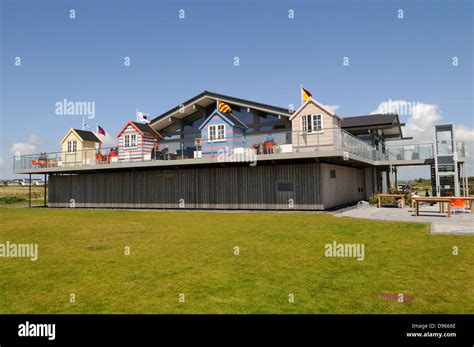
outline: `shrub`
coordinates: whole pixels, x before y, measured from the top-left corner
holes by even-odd
[[[28,200],[25,198],[14,196],[7,196],[5,197],[0,197],[0,203],[9,204],[13,204],[22,202],[26,202]]]

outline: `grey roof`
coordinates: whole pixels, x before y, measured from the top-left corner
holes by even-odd
[[[230,102],[240,103],[248,105],[255,108],[263,108],[276,112],[274,113],[290,116],[289,112],[287,108],[279,107],[253,101],[247,100],[225,95],[212,92],[206,90],[201,93],[186,101],[179,105],[152,119],[151,124],[152,124],[158,120],[167,116],[179,110],[182,105],[186,106],[206,96],[211,98],[223,100]]]
[[[361,134],[369,130],[373,130],[378,129],[383,131],[386,140],[402,140],[413,139],[410,137],[404,137],[402,131],[401,127],[405,125],[404,123],[400,123],[398,114],[394,113],[388,113],[384,114],[375,114],[350,117],[344,117],[342,121],[342,128],[354,134]]]
[[[367,127],[379,126],[384,125],[395,125],[400,124],[399,122],[398,115],[394,113],[388,113],[386,114],[375,114],[359,116],[348,117],[344,117],[342,121],[342,128]]]
[[[132,122],[141,132],[147,135],[154,136],[160,136],[149,124],[134,122]]]
[[[94,133],[90,131],[86,131],[77,129],[73,129],[83,141],[100,142],[102,142]]]
[[[236,117],[231,113],[225,113],[227,114],[222,114],[226,117],[233,123],[237,126],[242,128],[247,129],[248,127]]]

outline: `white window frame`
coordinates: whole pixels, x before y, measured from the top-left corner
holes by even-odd
[[[138,138],[137,134],[135,132],[134,134],[130,134],[130,148],[137,148]]]
[[[123,148],[126,149],[130,148],[130,134],[124,134],[123,143]]]
[[[67,153],[73,153],[77,152],[77,140],[71,140],[67,141]]]
[[[324,129],[323,118],[324,118],[323,114],[312,114],[308,115],[303,115],[301,118],[301,127],[303,132],[308,134],[317,133],[324,133]],[[320,130],[315,130],[314,127],[316,117],[319,117],[320,121]],[[309,119],[309,123],[308,125],[308,121]]]
[[[221,142],[226,141],[226,124],[222,123],[223,124],[213,124],[208,126],[208,141],[211,142]],[[211,135],[211,129],[213,129],[214,130],[215,138],[212,138]],[[219,127],[222,127],[222,137],[219,136]]]

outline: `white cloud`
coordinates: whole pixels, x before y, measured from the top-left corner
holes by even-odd
[[[0,156],[0,169],[3,169],[5,165],[5,160],[3,156]]]
[[[434,126],[444,122],[442,113],[438,105],[434,104],[421,103],[417,102],[411,102],[404,100],[390,100],[381,102],[378,106],[371,114],[384,113],[396,113],[403,116],[408,116],[405,127],[401,128],[405,137],[413,137],[413,142],[418,143],[434,142]],[[474,161],[474,129],[461,124],[456,124],[454,128],[456,141],[464,141],[466,150],[466,160],[468,167],[472,168]],[[393,141],[393,145],[408,143],[407,141]]]
[[[101,141],[103,142],[103,146],[106,147],[116,147],[118,144],[118,142],[116,138],[107,133],[106,134],[105,136],[103,135],[96,134]]]
[[[340,107],[340,105],[322,105],[327,108],[331,111],[335,113],[337,113],[337,111]]]
[[[34,154],[36,150],[36,145],[28,143],[14,143],[10,149],[11,154],[12,153],[15,154],[19,153],[21,155],[30,154]]]
[[[474,142],[474,129],[471,128],[471,129],[463,125],[455,125],[456,140],[461,141],[470,142]]]
[[[28,141],[26,142],[22,142],[14,143],[10,149],[11,153],[16,155],[18,152],[20,155],[33,154],[37,151],[36,150],[37,145],[40,145],[45,143],[45,141],[43,140],[38,136],[34,134],[30,134],[28,137]]]
[[[45,141],[39,137],[40,136],[34,134],[30,134],[28,137],[28,143],[34,145],[40,145],[45,143]]]
[[[432,142],[434,139],[434,125],[438,123],[443,118],[439,109],[438,105],[413,102],[409,102],[404,100],[390,100],[380,103],[376,110],[372,111],[371,114],[384,113],[396,113],[400,116],[405,115],[409,117],[403,130],[404,137],[413,137],[416,142]]]

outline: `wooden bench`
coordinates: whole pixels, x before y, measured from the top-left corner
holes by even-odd
[[[382,205],[381,204],[382,198],[392,198],[401,199],[402,201],[402,208],[406,207],[405,206],[405,195],[403,194],[379,194],[378,197],[378,206],[380,209]]]

